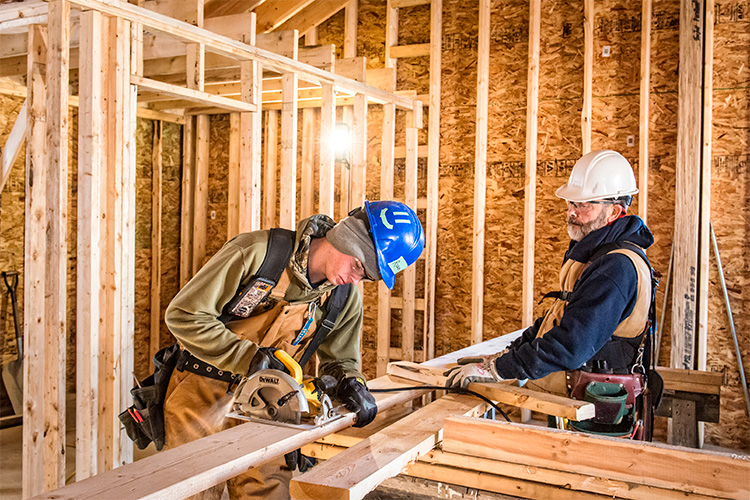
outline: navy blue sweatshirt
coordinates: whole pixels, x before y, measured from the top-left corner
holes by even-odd
[[[584,271],[575,286],[559,324],[540,337],[536,337],[543,318],[539,319],[511,344],[509,352],[497,359],[496,364],[499,375],[506,379],[538,379],[557,371],[577,369],[597,354],[602,347],[610,340],[619,323],[629,316],[635,306],[637,293],[637,273],[631,260],[625,255],[614,253],[599,258]],[[586,263],[601,245],[617,241],[629,241],[645,249],[654,243],[653,235],[638,216],[626,216],[585,236],[579,243],[572,240],[564,258]]]

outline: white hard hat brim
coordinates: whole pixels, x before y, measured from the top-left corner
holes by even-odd
[[[582,196],[580,187],[572,188],[566,183],[557,189],[555,193],[556,196],[567,201],[578,202],[585,202],[608,198],[615,198],[625,196],[632,196],[640,192],[637,188],[603,196],[588,197]]]

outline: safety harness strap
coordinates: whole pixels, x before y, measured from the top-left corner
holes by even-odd
[[[336,321],[348,298],[352,288],[351,284],[337,286],[325,302],[328,312],[324,320],[318,327],[312,339],[305,350],[302,357],[299,362],[300,366],[304,369],[306,363],[310,360],[317,349],[334,327]]]

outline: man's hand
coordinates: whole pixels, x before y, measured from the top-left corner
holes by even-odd
[[[278,349],[271,347],[260,347],[252,359],[249,367],[248,374],[252,374],[263,369],[273,369],[283,371],[288,374],[289,372],[286,367],[274,354]]]
[[[446,387],[455,387],[466,388],[469,383],[489,383],[502,381],[504,379],[498,374],[495,363],[495,360],[507,351],[487,356],[480,356],[459,358],[457,362],[459,365],[452,368],[442,374],[447,377]]]
[[[377,413],[377,406],[374,398],[363,383],[356,378],[348,377],[340,381],[336,389],[336,396],[344,405],[348,410],[356,413],[357,417],[354,427],[363,427],[371,422],[375,417]]]

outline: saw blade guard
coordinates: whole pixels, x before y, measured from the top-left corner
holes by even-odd
[[[266,369],[253,374],[250,378],[241,383],[236,392],[236,396],[232,408],[233,412],[246,417],[297,424],[301,422],[303,414],[309,413],[309,405],[301,386],[292,376],[280,370]]]

